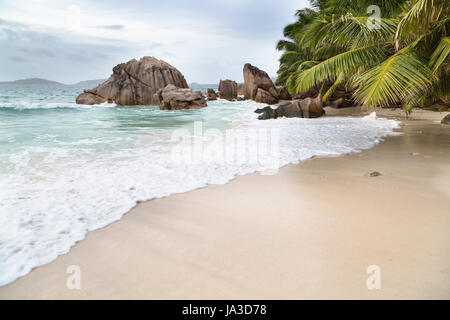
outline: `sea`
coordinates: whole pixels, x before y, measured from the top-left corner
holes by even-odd
[[[399,124],[395,121],[371,117],[324,117],[316,119],[287,118],[259,121],[254,110],[265,105],[249,101],[235,101],[218,100],[208,102],[208,107],[194,110],[161,111],[157,106],[119,106],[114,104],[76,105],[75,98],[82,90],[74,88],[0,88],[0,286],[5,285],[30,272],[33,268],[49,263],[60,255],[66,253],[89,232],[119,220],[139,202],[168,196],[213,184],[224,184],[240,175],[258,172],[262,174],[275,174],[280,167],[316,156],[337,156],[371,148],[395,131]]]

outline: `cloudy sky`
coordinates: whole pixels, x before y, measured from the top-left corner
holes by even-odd
[[[308,0],[150,0],[144,1],[124,0],[0,0],[0,81],[37,77],[68,83],[90,79],[107,78],[116,64],[147,55],[151,55],[164,60],[178,68],[185,76],[188,82],[217,83],[219,79],[229,78],[242,82],[242,66],[249,62],[267,71],[271,76],[276,75],[279,53],[275,49],[276,41],[282,37],[282,28],[287,24],[294,21],[295,10],[308,6]]]

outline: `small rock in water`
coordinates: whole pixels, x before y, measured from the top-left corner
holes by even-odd
[[[375,177],[383,175],[381,173],[377,171],[372,171],[374,172],[369,173],[369,177]]]

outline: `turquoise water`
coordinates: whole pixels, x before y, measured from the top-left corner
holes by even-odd
[[[315,156],[339,155],[372,147],[384,137],[391,134],[398,123],[385,119],[341,118],[257,120],[254,110],[261,105],[252,101],[232,102],[221,100],[210,102],[206,108],[194,110],[162,111],[154,106],[120,106],[105,104],[92,106],[76,105],[74,101],[79,91],[63,90],[13,90],[0,88],[0,285],[4,285],[27,273],[34,267],[48,263],[61,254],[68,252],[75,243],[85,237],[86,233],[118,220],[138,202],[191,190],[211,184],[223,184],[240,175],[279,167]]]
[[[197,110],[165,111],[160,111],[157,106],[127,106],[105,105],[92,107],[74,104],[74,98],[80,91],[43,91],[9,90],[0,94],[0,153],[3,157],[19,151],[24,148],[32,146],[46,147],[61,146],[77,143],[77,152],[97,152],[117,149],[121,147],[126,148],[137,144],[139,135],[143,133],[155,130],[168,130],[182,127],[191,128],[193,121],[205,119],[204,127],[225,128],[236,110],[235,106],[231,104],[224,108],[214,104],[207,108]]]

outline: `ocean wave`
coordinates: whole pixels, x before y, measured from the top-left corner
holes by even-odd
[[[33,109],[31,110],[42,109],[60,109],[58,108],[64,109],[68,108],[73,109],[82,109],[103,108],[112,108],[118,106],[113,103],[108,103],[106,102],[101,104],[91,105],[85,105],[67,102],[41,102],[19,101],[15,101],[13,102],[0,102],[0,108],[20,110],[28,110]]]

